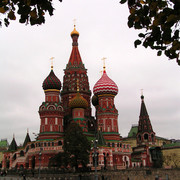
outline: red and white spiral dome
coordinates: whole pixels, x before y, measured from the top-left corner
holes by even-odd
[[[114,81],[109,78],[105,70],[104,69],[102,77],[98,80],[93,89],[93,93],[97,96],[98,95],[108,94],[117,95],[118,91],[118,87]]]

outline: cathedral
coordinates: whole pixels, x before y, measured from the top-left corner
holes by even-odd
[[[149,152],[149,145],[153,146],[156,140],[154,131],[153,131],[145,105],[143,94],[141,97],[142,102],[141,106],[137,137],[137,147],[132,150],[132,147],[128,144],[123,142],[123,140],[119,133],[118,126],[118,111],[114,103],[115,96],[118,94],[118,88],[115,82],[109,77],[104,63],[103,69],[103,73],[101,77],[96,83],[93,88],[93,96],[90,89],[87,71],[81,57],[78,47],[78,41],[79,33],[74,25],[74,30],[70,33],[72,40],[72,49],[69,60],[64,70],[63,83],[55,74],[52,63],[50,72],[44,81],[42,87],[44,91],[45,99],[39,107],[40,125],[39,133],[35,141],[31,141],[28,131],[22,147],[18,147],[14,136],[8,150],[3,155],[2,167],[8,169],[19,168],[26,169],[43,169],[48,168],[50,158],[63,151],[63,143],[64,133],[70,123],[73,122],[77,123],[82,129],[84,134],[88,139],[92,139],[96,138],[97,142],[97,169],[107,168],[108,169],[124,169],[129,167],[142,165],[145,166],[152,164]],[[89,156],[89,162],[88,166],[93,170],[95,165],[94,160],[94,150],[92,149]],[[92,116],[91,102],[95,109],[95,117]]]

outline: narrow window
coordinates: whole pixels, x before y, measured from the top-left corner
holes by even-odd
[[[48,119],[49,118],[45,118],[45,125],[47,125]]]

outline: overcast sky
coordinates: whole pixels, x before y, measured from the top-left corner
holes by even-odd
[[[115,104],[119,114],[119,132],[123,137],[127,136],[132,124],[138,124],[141,100],[141,93],[140,89],[144,89],[145,104],[148,111],[153,128],[157,136],[179,139],[180,135],[180,68],[175,61],[169,61],[166,56],[157,57],[155,51],[141,47],[134,48],[134,40],[136,40],[139,32],[127,27],[128,10],[126,6],[119,4],[119,0],[114,1],[106,0],[75,0],[64,0],[63,3],[55,1],[55,7],[54,16],[51,17],[47,16],[46,23],[40,26],[26,26],[17,22],[12,22],[8,28],[4,27],[0,29],[0,65],[1,69],[0,74],[0,139],[7,138],[10,144],[14,133],[18,144],[23,142],[28,128],[32,140],[34,139],[33,132],[38,133],[40,125],[40,120],[38,112],[39,107],[45,98],[42,86],[43,81],[50,72],[50,57],[55,57],[54,62],[54,71],[62,83],[65,67],[68,62],[72,48],[72,41],[70,34],[73,29],[73,19],[76,19],[76,27],[80,34],[79,39],[79,49],[83,63],[88,70],[89,81],[91,90],[100,77],[100,72],[103,66],[101,58],[106,57],[106,68],[108,76],[118,85],[119,92],[115,99]]]

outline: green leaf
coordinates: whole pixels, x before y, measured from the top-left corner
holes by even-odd
[[[161,56],[162,55],[162,51],[158,51],[157,54],[157,56]]]
[[[134,24],[132,19],[129,19],[128,22],[128,26],[129,28],[133,27],[133,23]]]
[[[137,48],[137,46],[141,44],[141,41],[140,40],[136,40],[134,43],[135,48]]]
[[[122,4],[126,3],[127,0],[121,0],[120,3]]]
[[[138,36],[144,38],[146,36],[142,33],[138,34]]]

